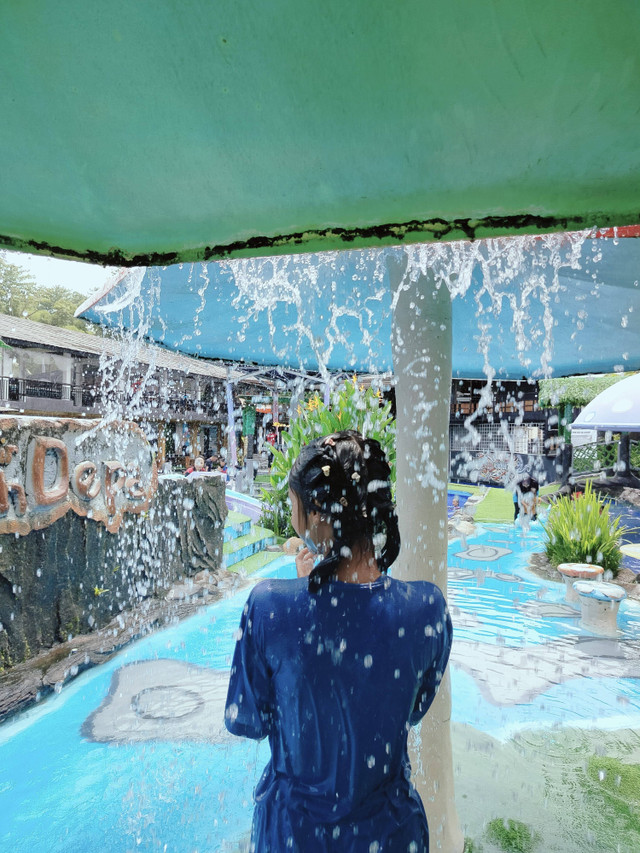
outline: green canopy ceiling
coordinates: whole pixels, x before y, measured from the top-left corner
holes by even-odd
[[[453,0],[351,0],[238,2],[234,0],[110,0],[106,2],[34,0],[3,4],[0,13],[0,246],[107,262],[139,264],[416,241],[637,222],[640,218],[640,4],[633,0],[605,4],[602,0]]]

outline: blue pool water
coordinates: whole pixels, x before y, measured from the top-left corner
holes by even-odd
[[[183,853],[235,850],[250,826],[252,790],[267,759],[267,746],[230,737],[219,744],[200,742],[93,743],[82,736],[81,728],[90,713],[103,702],[115,671],[137,660],[174,659],[220,670],[228,668],[236,629],[248,589],[244,589],[191,618],[133,644],[107,664],[87,672],[39,706],[0,728],[0,851],[27,850],[31,853],[68,853],[144,851]],[[576,615],[561,607],[556,616],[541,615],[540,606],[562,605],[563,586],[541,580],[527,570],[529,552],[542,549],[540,524],[534,524],[526,536],[513,525],[478,527],[478,536],[470,537],[465,554],[456,540],[449,544],[449,597],[454,619],[455,641],[452,656],[453,718],[502,739],[525,727],[576,725],[617,728],[640,726],[640,679],[603,675],[607,666],[578,664],[572,677],[562,681],[553,669],[558,656],[596,638],[581,629]],[[620,611],[621,642],[640,642],[640,610],[625,603]],[[284,559],[265,572],[279,576],[294,575],[293,561]],[[550,684],[538,680],[548,665],[552,667]]]

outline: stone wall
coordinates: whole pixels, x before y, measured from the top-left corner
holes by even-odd
[[[222,565],[223,528],[226,515],[225,486],[222,478],[213,476],[190,480],[183,478],[155,478],[153,495],[147,494],[137,508],[122,513],[117,529],[109,533],[109,514],[105,523],[94,519],[90,511],[85,514],[70,510],[49,523],[21,535],[17,531],[0,533],[0,669],[10,667],[72,636],[89,632],[107,624],[120,614],[155,596],[163,596],[171,585],[206,569],[215,577]],[[20,522],[32,512],[29,482],[25,494],[26,507],[23,513],[17,500],[9,500],[20,515]],[[96,460],[96,484],[101,477],[106,483],[112,463]],[[60,481],[60,454],[51,463],[58,472],[51,475],[51,482]],[[64,429],[64,422],[56,421],[57,427]],[[45,419],[38,419],[40,432]],[[7,478],[10,495],[12,491],[11,481]]]

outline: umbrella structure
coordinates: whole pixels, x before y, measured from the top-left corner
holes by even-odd
[[[322,5],[276,0],[255,5],[198,0],[95,4],[72,0],[50,3],[4,4],[0,34],[2,88],[0,246],[129,266],[157,266],[212,259],[520,234],[640,221],[639,5],[629,0],[611,7],[595,0],[517,4],[509,0],[385,3],[330,1]],[[298,364],[357,367],[359,358],[393,365],[398,380],[398,498],[404,547],[400,575],[431,578],[446,588],[446,445],[454,331],[454,365],[490,376],[492,363],[507,376],[566,369],[558,356],[563,349],[573,371],[614,368],[616,342],[625,337],[618,359],[629,369],[638,355],[624,334],[614,284],[568,275],[551,279],[534,302],[531,275],[507,293],[508,262],[485,297],[485,262],[468,253],[449,271],[446,257],[404,254],[385,256],[373,277],[317,279],[299,305],[303,315],[317,308],[318,326],[274,308],[266,337],[251,339],[248,330],[281,283],[265,295],[258,283],[269,277],[246,275],[231,313],[248,311],[238,332],[246,335],[245,357],[275,364],[282,346]],[[121,314],[151,337],[186,351],[214,353],[207,340],[222,330],[242,357],[233,320],[219,309],[201,323],[206,307],[182,309],[191,294],[187,270],[159,298],[177,288],[178,302],[163,307],[164,331],[155,328],[151,289],[140,274],[140,300],[124,294]],[[463,845],[453,803],[447,689],[442,689],[422,732],[422,754],[430,778],[418,777],[429,815],[434,848],[460,853]],[[590,313],[609,325],[601,346],[572,350],[572,336]],[[234,284],[216,277],[212,290],[224,297]],[[385,319],[387,331],[371,332],[369,316]],[[580,304],[552,311],[562,293]],[[633,286],[626,282],[622,300],[634,305]],[[332,314],[333,281],[342,315]],[[194,292],[205,287],[195,271]],[[360,333],[371,358],[357,346]]]
[[[635,374],[616,383],[603,391],[584,407],[569,429],[588,429],[600,431],[623,432],[640,432],[640,374]]]
[[[454,239],[637,223],[640,219],[640,116],[638,112],[640,7],[632,0],[611,5],[594,0],[540,0],[534,5],[503,0],[411,1],[397,5],[373,0],[328,0],[322,7],[293,0],[268,0],[247,9],[232,0],[158,0],[152,5],[121,0],[98,4],[75,0],[3,4],[0,29],[1,121],[0,246],[114,264],[165,264],[222,257],[386,245],[445,238]]]
[[[636,488],[640,487],[640,479],[631,472],[631,456],[630,433],[640,433],[640,374],[635,374],[616,383],[603,391],[584,407],[576,419],[571,425],[569,429],[587,429],[612,433],[621,433],[618,445],[618,456],[613,480]]]
[[[447,456],[451,375],[519,378],[524,375],[619,369],[620,365],[640,366],[636,317],[640,298],[635,271],[640,260],[640,240],[576,235],[541,239],[522,238],[473,244],[341,253],[136,270],[125,274],[79,309],[82,316],[115,327],[137,329],[146,337],[196,355],[249,360],[328,372],[335,367],[382,371],[393,367],[396,376],[398,505],[403,551],[395,573],[408,579],[427,577],[446,587],[446,541],[438,535],[446,512]],[[423,736],[422,757],[440,783],[436,793],[425,778],[422,787],[431,825],[444,850],[460,852],[461,839],[453,806],[447,694],[445,690]]]

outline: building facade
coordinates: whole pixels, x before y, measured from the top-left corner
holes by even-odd
[[[57,327],[0,313],[0,338],[4,345],[0,349],[0,411],[6,414],[85,418],[119,417],[138,421],[157,448],[159,461],[179,468],[189,464],[195,455],[216,453],[227,447],[228,418],[226,383],[232,383],[234,404],[240,396],[263,392],[265,383],[231,370],[223,364],[189,357],[155,346],[148,346],[129,338],[107,337]]]

